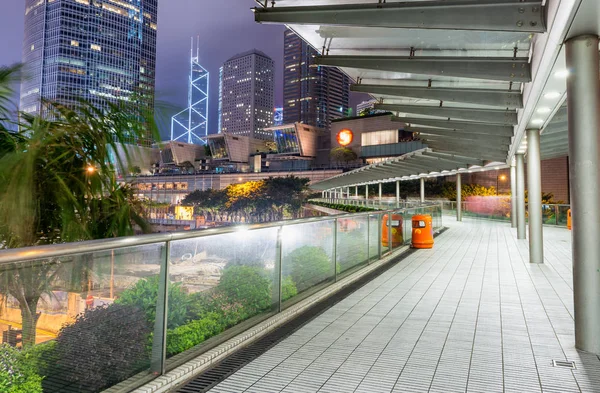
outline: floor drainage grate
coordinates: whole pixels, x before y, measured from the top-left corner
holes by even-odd
[[[563,368],[576,369],[575,363],[574,361],[558,360],[553,360],[552,362],[554,367],[559,367]]]
[[[323,300],[274,331],[256,342],[237,351],[212,368],[199,375],[177,390],[178,393],[205,393],[229,376],[286,338],[307,323],[373,279],[391,268],[416,250],[408,250],[388,263],[349,285],[330,297]]]

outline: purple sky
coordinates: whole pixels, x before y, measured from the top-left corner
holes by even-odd
[[[159,109],[158,117],[167,120],[173,114],[186,106],[187,96],[187,80],[189,65],[190,37],[200,35],[200,62],[210,73],[209,132],[215,132],[217,125],[218,85],[218,71],[223,62],[234,55],[255,48],[261,50],[274,59],[276,69],[275,104],[281,106],[282,96],[283,26],[256,24],[251,9],[256,3],[252,0],[159,0],[156,97]],[[0,13],[0,57],[0,66],[20,62],[21,58],[21,45],[23,37],[24,0],[11,0],[4,4]]]

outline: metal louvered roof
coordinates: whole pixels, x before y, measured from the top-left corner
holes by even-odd
[[[338,66],[355,81],[350,90],[370,94],[378,100],[377,108],[395,112],[397,121],[406,123],[406,130],[415,132],[428,146],[428,150],[350,172],[325,181],[318,187],[352,185],[355,180],[369,181],[365,172],[374,172],[373,177],[380,180],[380,174],[389,172],[389,179],[438,174],[439,163],[425,158],[433,154],[443,154],[477,161],[509,163],[515,153],[523,152],[525,129],[533,127],[542,128],[536,111],[551,78],[551,73],[560,61],[562,42],[581,0],[431,0],[427,1],[345,0],[257,0],[258,7],[254,9],[256,22],[285,24],[321,53],[315,61],[319,66]],[[560,104],[553,102],[551,111],[555,112]],[[422,165],[436,164],[429,168]]]

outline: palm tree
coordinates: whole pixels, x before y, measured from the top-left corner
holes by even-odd
[[[110,161],[118,145],[147,137],[147,129],[156,134],[151,116],[131,104],[106,104],[103,111],[84,101],[68,107],[52,102],[43,102],[45,113],[44,117],[19,112],[16,132],[9,131],[11,115],[7,105],[11,92],[11,84],[18,73],[18,67],[0,68],[0,249],[96,239],[134,234],[135,224],[148,233],[149,227],[144,217],[141,203],[135,200],[131,189],[118,183],[116,172],[125,173],[130,164],[120,159]],[[35,345],[38,300],[49,291],[65,269],[59,260],[38,261],[18,263],[0,270],[0,291],[12,295],[19,303],[23,325],[23,345]],[[86,267],[92,263],[92,257],[75,259],[85,267],[79,269],[85,277]]]

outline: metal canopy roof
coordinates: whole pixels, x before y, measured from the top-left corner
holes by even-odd
[[[436,152],[429,148],[425,148],[381,163],[373,164],[338,175],[312,185],[311,188],[318,190],[324,190],[351,185],[360,185],[400,180],[401,181],[416,179],[422,177],[428,177],[445,176],[453,174],[504,168],[507,164],[491,162],[469,156]]]
[[[395,166],[369,166],[317,184],[321,190],[325,185],[347,185],[366,177],[365,171],[372,172],[373,179],[399,178],[396,176],[380,177],[386,171],[407,176],[443,175],[427,157],[435,153],[453,155],[462,159],[479,161],[484,169],[483,160],[508,163],[519,150],[526,128],[532,126],[536,107],[558,57],[565,33],[578,5],[583,0],[431,0],[427,1],[343,0],[256,0],[260,6],[254,9],[256,22],[285,24],[321,53],[315,61],[319,66],[338,66],[356,82],[351,87],[352,91],[368,93],[379,100],[376,108],[395,112],[397,116],[394,120],[405,123],[407,130],[415,132],[428,146],[428,151],[388,161]],[[554,151],[554,145],[543,137],[543,153]],[[460,168],[461,163],[455,163],[452,169]],[[532,42],[537,43],[532,51]]]

